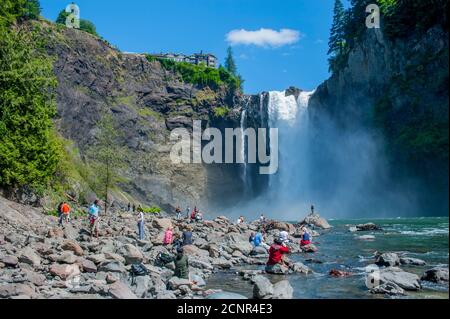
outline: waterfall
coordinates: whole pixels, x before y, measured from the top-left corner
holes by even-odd
[[[247,110],[245,109],[242,111],[240,124],[241,134],[241,157],[243,160],[242,179],[244,183],[244,191],[246,188],[247,177],[246,148],[245,137],[244,132],[246,128],[245,125],[246,118],[246,114]]]
[[[269,177],[268,193],[267,195],[275,201],[285,202],[300,201],[306,206],[311,202],[308,196],[308,163],[309,159],[308,154],[308,115],[307,111],[310,97],[315,92],[301,92],[297,99],[294,95],[286,96],[286,91],[273,91],[269,93],[269,103],[268,107],[269,125],[272,128],[278,128],[279,134],[279,144],[278,148],[279,164],[279,171],[275,174]]]

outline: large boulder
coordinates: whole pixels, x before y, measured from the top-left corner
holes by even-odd
[[[273,293],[272,299],[292,299],[293,297],[293,293],[294,291],[288,280],[284,280],[275,284],[273,287],[274,292]]]
[[[271,230],[287,231],[288,233],[292,234],[296,232],[296,229],[294,225],[289,223],[278,221],[269,221],[265,226],[266,231]]]
[[[250,256],[260,257],[264,257],[268,255],[268,250],[261,246],[256,246],[258,247],[254,247],[250,253]]]
[[[12,284],[0,285],[0,298],[8,298],[16,296],[26,296],[30,297],[34,295],[35,293],[35,289],[32,285],[24,283],[16,283]]]
[[[127,271],[123,264],[117,261],[105,261],[101,263],[98,268],[98,271],[106,272],[119,273],[126,273]]]
[[[75,255],[79,256],[83,256],[84,252],[80,245],[75,241],[73,240],[67,240],[61,245],[61,249],[64,250],[72,251]]]
[[[30,265],[34,267],[40,266],[41,262],[41,259],[31,247],[25,247],[20,253],[18,258],[19,262],[25,263]]]
[[[168,286],[171,290],[175,290],[179,287],[185,285],[189,286],[190,285],[190,281],[187,279],[180,278],[176,277],[172,277],[168,282]]]
[[[94,262],[90,260],[86,259],[83,259],[81,262],[81,267],[84,272],[91,273],[95,273],[97,272],[97,268]]]
[[[368,274],[368,282],[374,283],[374,287],[388,283],[393,283],[405,290],[414,291],[421,289],[420,279],[417,275],[403,271],[402,269],[395,267],[388,267],[388,268],[376,270]]]
[[[280,264],[276,264],[274,265],[267,265],[265,268],[266,273],[272,274],[276,274],[278,275],[283,274],[287,274],[289,270],[288,267],[285,266]]]
[[[127,285],[119,281],[117,281],[109,286],[108,292],[111,297],[115,299],[137,299],[137,297],[131,290]]]
[[[128,264],[132,264],[141,263],[142,262],[144,258],[142,254],[138,248],[130,244],[125,244],[122,248],[122,254],[125,259],[125,264],[130,265]]]
[[[80,270],[78,265],[74,264],[70,265],[66,264],[52,264],[49,269],[50,274],[57,276],[63,280],[66,280],[74,277],[80,275]]]
[[[301,246],[301,250],[306,253],[314,253],[318,251],[318,249],[314,244],[311,244],[307,245]]]
[[[318,214],[316,213],[312,213],[307,216],[304,219],[301,223],[304,224],[314,225],[315,226],[322,229],[327,229],[331,228],[331,225],[323,218]]]
[[[7,256],[3,256],[0,260],[0,261],[8,267],[13,267],[13,268],[17,266],[19,262],[19,259],[15,256],[9,255]]]
[[[389,267],[392,266],[396,266],[400,265],[400,260],[399,256],[395,253],[384,253],[376,256],[376,259],[375,264],[379,266],[385,266]]]
[[[201,249],[196,246],[192,245],[187,245],[183,247],[184,251],[184,255],[185,253],[187,256],[198,257],[202,257],[206,260],[209,256],[209,251]]]
[[[73,264],[77,262],[77,257],[70,251],[64,251],[61,255],[57,256],[56,261],[60,263],[69,264]]]
[[[171,219],[167,218],[157,218],[152,221],[152,226],[157,229],[160,230],[166,230],[170,227],[174,228],[173,227],[173,225]]]
[[[432,269],[428,270],[422,275],[421,279],[425,281],[428,281],[436,283],[448,282],[449,280],[449,268],[437,267]]]
[[[274,292],[274,288],[271,282],[265,277],[261,275],[258,275],[253,278],[254,287],[253,285],[253,297],[256,299],[266,299],[271,298]]]

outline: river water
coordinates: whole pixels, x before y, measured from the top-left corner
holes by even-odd
[[[384,252],[395,252],[410,257],[418,258],[427,261],[427,266],[400,266],[406,271],[421,275],[425,270],[438,266],[448,265],[449,253],[449,222],[448,217],[436,218],[402,218],[371,220],[329,220],[333,228],[326,231],[322,231],[322,235],[313,240],[320,249],[316,254],[298,255],[290,255],[291,260],[301,261],[313,270],[315,274],[305,275],[267,276],[274,283],[281,280],[288,279],[294,289],[294,299],[349,299],[388,298],[382,295],[374,295],[369,293],[365,285],[365,267],[373,262],[373,255],[375,251]],[[208,282],[208,288],[217,289],[243,294],[248,297],[252,297],[252,285],[237,274],[238,268],[225,273],[219,273],[210,278]],[[418,292],[407,292],[407,296],[401,298],[449,298],[448,285],[444,285],[422,282],[424,288]],[[384,231],[351,233],[348,226],[367,222],[373,222],[382,227]],[[327,274],[332,269],[338,269],[353,272],[353,276],[342,278],[333,278]],[[375,235],[375,240],[362,240],[357,237],[363,235]],[[263,269],[265,266],[255,266],[245,269]],[[323,263],[308,262],[310,258]]]

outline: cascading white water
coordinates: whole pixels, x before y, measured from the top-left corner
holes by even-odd
[[[285,91],[280,92],[273,91],[269,93],[269,103],[268,107],[269,125],[272,128],[278,128],[279,132],[279,143],[278,147],[279,161],[279,169],[278,173],[269,177],[268,195],[275,201],[299,201],[307,207],[309,202],[307,185],[308,173],[307,175],[308,153],[308,117],[307,110],[310,97],[315,92],[301,92],[297,100],[294,95],[287,96]]]
[[[247,172],[246,153],[245,135],[244,134],[245,129],[246,114],[247,110],[245,109],[242,111],[240,124],[241,134],[241,157],[243,160],[242,179],[244,183],[244,189],[246,189]]]

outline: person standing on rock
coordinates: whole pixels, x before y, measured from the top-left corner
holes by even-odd
[[[139,240],[144,240],[144,214],[142,208],[139,207],[138,210],[137,216],[137,220],[138,232]]]
[[[95,236],[97,239],[99,236],[99,229],[98,225],[100,217],[99,216],[99,209],[100,211],[99,205],[99,201],[95,200],[93,204],[90,206],[89,211],[89,219],[90,225],[91,237]]]
[[[58,224],[61,225],[62,223],[62,207],[64,203],[65,202],[62,202],[58,205],[57,210]]]
[[[128,203],[127,210],[129,213],[131,209],[131,203]]]
[[[189,221],[190,215],[190,208],[191,207],[187,206],[186,211],[186,219],[188,219]]]
[[[67,202],[64,202],[64,203],[61,208],[62,212],[62,217],[63,217],[61,221],[61,226],[63,221],[67,223],[70,222],[70,207]]]
[[[314,214],[314,205],[311,205],[311,214]]]
[[[181,220],[181,209],[178,205],[175,210],[176,214],[176,216],[177,220]]]
[[[175,265],[175,267],[174,276],[175,276],[182,279],[189,279],[189,262],[188,257],[184,254],[184,250],[182,246],[178,246],[180,247],[177,247],[177,254],[174,261]]]

